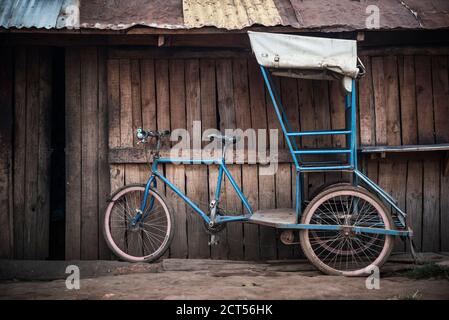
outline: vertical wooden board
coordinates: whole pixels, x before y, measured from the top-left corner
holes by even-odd
[[[404,160],[396,160],[392,163],[391,168],[392,170],[390,174],[392,176],[391,183],[391,189],[389,192],[398,202],[399,207],[406,210],[406,196],[407,174],[407,162]],[[405,243],[400,237],[395,237],[395,245],[394,250],[398,252],[405,252]]]
[[[217,118],[216,101],[216,79],[215,64],[215,60],[209,59],[200,59],[200,79],[201,87],[200,91],[201,97],[201,118],[203,130],[211,128],[218,128]]]
[[[66,116],[65,120],[66,136],[66,205],[65,256],[66,260],[71,260],[80,259],[81,255],[81,245],[80,241],[81,231],[81,130],[81,89],[80,66],[80,54],[79,49],[71,48],[67,48],[65,56],[65,66],[66,70],[65,81],[65,90]]]
[[[134,107],[134,103],[137,103],[136,110],[140,108],[140,101],[134,101],[133,97],[138,95],[137,91],[140,85],[137,74],[137,63],[135,60],[133,71],[131,61],[127,59],[121,59],[120,63],[120,143],[121,147],[134,147],[134,126],[133,117],[135,114]],[[126,185],[138,182],[140,179],[140,173],[136,165],[128,164],[124,164],[124,181]],[[138,237],[132,232],[127,232],[126,236],[127,240],[127,249],[132,254],[139,255],[139,250]]]
[[[242,192],[246,195],[247,199],[251,205],[253,210],[257,210],[259,202],[258,195],[258,187],[257,164],[249,165],[251,164],[246,164],[242,166]],[[255,261],[260,259],[259,229],[258,225],[250,224],[244,224],[244,254],[245,260]]]
[[[423,179],[423,229],[422,250],[426,252],[430,251],[435,252],[440,251],[440,214],[439,216],[440,210],[438,195],[439,197],[440,171],[440,161],[435,160],[424,161],[423,170],[424,170]]]
[[[300,119],[300,126],[302,131],[310,131],[315,129],[315,123],[314,114],[315,114],[313,97],[314,98],[313,92],[312,81],[300,79],[297,83],[298,87],[298,104]],[[319,186],[314,186],[321,183],[315,181],[316,176],[312,173],[313,174],[306,174],[303,185],[303,193],[305,199],[309,199],[310,194],[309,189],[312,190],[316,189]],[[302,139],[301,148],[316,148],[317,143],[315,137],[306,137]]]
[[[388,56],[384,58],[385,77],[384,78],[385,82],[384,86],[385,90],[385,95],[387,123],[387,144],[395,146],[401,144],[401,132],[400,113],[398,85],[398,71],[397,60],[396,56]]]
[[[384,66],[384,62],[382,57],[372,57],[371,65],[372,65],[373,92],[374,96],[375,115],[376,145],[387,145],[387,109],[385,93],[385,83]]]
[[[140,64],[139,60],[133,59],[131,61],[131,89],[132,111],[132,134],[133,138],[134,146],[137,144],[136,129],[142,127],[142,114],[141,91],[141,85]]]
[[[234,223],[229,223],[226,228],[227,230],[227,240],[229,245],[229,249],[228,258],[232,260],[241,260],[244,258],[243,235],[243,225],[239,222]],[[243,212],[243,207],[241,201],[236,192],[229,181],[227,180],[225,184],[226,192],[226,211],[231,215],[241,215]],[[228,166],[229,171],[240,189],[242,188],[241,169],[240,165],[235,164]]]
[[[276,208],[291,208],[295,206],[293,204],[295,200],[294,197],[292,203],[292,179],[291,174],[292,172],[290,164],[281,163],[279,167],[275,177],[276,177]],[[277,236],[278,259],[282,259],[291,258],[293,255],[293,250],[292,245],[286,245],[281,242]],[[278,230],[279,235],[283,230]]]
[[[186,99],[185,105],[187,120],[186,126],[190,134],[191,142],[190,140],[191,147],[197,148],[201,148],[201,143],[194,145],[194,135],[197,140],[201,137],[201,127],[199,132],[194,132],[193,123],[201,120],[201,95],[199,65],[199,61],[195,59],[185,61],[185,82],[179,84],[179,86],[185,85]],[[208,182],[207,173],[207,168],[204,166],[191,165],[186,167],[187,187],[187,195],[195,202],[200,204],[200,207],[206,214],[208,210],[208,191],[207,186]],[[208,245],[208,236],[205,232],[203,226],[203,220],[193,211],[189,223],[189,240],[192,240],[189,250],[195,257],[202,258],[210,258],[210,249]]]
[[[119,60],[107,60],[107,84],[108,116],[109,137],[108,138],[109,148],[113,148],[120,147],[120,70],[120,64]],[[124,185],[125,171],[125,164],[115,164],[110,166],[110,187],[112,192],[115,192]],[[113,236],[118,246],[124,249],[125,245],[125,234],[118,228],[113,228]]]
[[[344,96],[341,91],[341,84],[337,81],[329,81],[330,117],[331,127],[333,130],[344,129],[345,127],[345,109]],[[370,130],[369,134],[373,134],[372,125],[372,111],[369,110],[372,106],[369,101],[361,101],[363,97],[359,97],[359,106],[360,114],[359,119],[364,123],[359,126],[365,130]],[[338,148],[344,148],[346,145],[346,139],[344,135],[336,135],[331,137],[332,139],[332,146]],[[373,141],[369,135],[364,131],[363,135],[361,134],[363,138],[363,143],[367,144]],[[365,105],[362,107],[362,103]],[[367,115],[364,113],[370,113]]]
[[[439,193],[440,205],[440,218],[441,224],[440,228],[441,242],[441,246],[440,250],[444,252],[449,251],[449,234],[447,231],[449,228],[449,175],[443,175],[441,172],[440,195]]]
[[[81,64],[81,86],[82,128],[81,137],[82,145],[81,168],[82,183],[81,192],[82,197],[81,214],[81,259],[92,260],[98,258],[98,179],[97,152],[98,142],[98,97],[97,48],[83,48],[80,54]]]
[[[153,130],[157,129],[156,114],[156,86],[154,64],[154,60],[146,59],[140,61],[141,77],[141,90],[142,112],[142,124],[145,129]]]
[[[436,142],[439,143],[445,143],[449,142],[449,126],[447,121],[449,114],[449,99],[448,70],[448,56],[440,57],[442,56],[432,58],[433,91],[434,103],[435,122]],[[449,251],[449,234],[447,231],[449,227],[449,176],[443,169],[447,164],[449,154],[447,152],[441,164],[440,177],[440,193],[439,197],[440,203],[440,218],[441,224],[440,228],[441,242],[441,251]]]
[[[36,257],[36,245],[35,241],[37,236],[37,231],[35,227],[37,220],[37,204],[38,200],[37,196],[38,172],[38,134],[26,135],[25,176],[25,222],[24,227],[25,237],[24,258],[32,259]],[[26,117],[25,126],[28,132],[38,132],[39,120],[39,54],[31,49],[27,49],[27,82],[26,109]]]
[[[376,140],[375,139],[375,106],[373,94],[373,84],[372,73],[371,60],[369,56],[362,56],[360,58],[366,69],[366,73],[364,77],[360,79],[358,87],[359,88],[358,92],[359,102],[358,104],[359,110],[360,138],[360,145],[374,145]],[[330,92],[337,91],[335,89]],[[331,99],[331,101],[335,101],[335,99]]]
[[[448,71],[449,69],[447,56],[434,56],[432,59],[432,75],[433,97],[435,124],[436,143],[449,143],[449,127],[448,123],[449,115],[449,86]]]
[[[169,76],[168,61],[164,59],[159,60],[155,60],[155,67],[156,89],[157,113],[157,130],[163,130],[170,129],[170,90],[171,86],[169,80]],[[176,126],[172,126],[172,128],[176,128]],[[183,90],[180,94],[183,94]]]
[[[423,165],[421,161],[411,160],[408,163],[406,193],[406,202],[407,222],[413,231],[413,240],[416,247],[417,251],[421,251],[422,245],[422,231],[423,187]]]
[[[141,92],[141,87],[140,64],[139,60],[133,59],[130,62],[130,74],[131,82],[130,89],[131,93],[132,115],[132,127],[131,131],[133,142],[133,148],[137,145],[136,129],[142,127],[142,115]],[[128,165],[127,163],[125,170],[125,184],[140,183],[140,165]],[[143,244],[141,241],[140,234],[137,234],[133,237],[128,236],[128,247],[131,253],[138,255],[143,251]],[[136,207],[131,209],[137,209]]]
[[[366,173],[368,176],[372,181],[377,183],[378,182],[379,172],[379,161],[375,160],[366,160],[367,162],[366,168]]]
[[[297,84],[296,79],[290,78],[280,78],[280,93],[286,116],[290,124],[291,131],[299,131],[298,95],[297,90]],[[293,208],[291,188],[292,189],[291,165],[288,163],[278,163],[277,171],[275,175],[275,204],[277,208]],[[268,117],[268,125],[269,129],[278,129],[279,133],[278,137],[279,145],[279,150],[288,150],[288,145],[281,129],[280,122],[276,115],[272,104],[269,104],[267,109]],[[284,245],[277,235],[277,254],[279,259],[291,258],[293,255],[293,251],[292,246]],[[277,233],[279,236],[282,230],[278,230]],[[272,144],[270,141],[270,148]]]
[[[126,237],[127,252],[132,255],[136,256],[140,256],[142,254],[143,250],[142,234],[135,232],[127,232]],[[139,165],[135,164],[125,164],[125,185],[128,185],[140,183],[140,169]],[[127,203],[132,211],[138,210],[139,201],[133,202],[131,203]],[[142,198],[138,200],[143,200]]]
[[[417,107],[418,129],[418,144],[428,144],[434,143],[435,139],[434,134],[434,123],[432,99],[432,87],[431,68],[430,57],[426,56],[415,56],[416,98]]]
[[[248,64],[247,59],[235,59],[233,62],[233,82],[234,100],[236,116],[236,126],[244,131],[251,128],[251,113],[249,85]],[[245,164],[241,166],[242,182],[241,188],[246,197],[253,209],[256,209],[258,204],[257,175],[257,166]],[[247,260],[259,260],[259,233],[258,226],[251,224],[243,224],[243,232],[244,258]]]
[[[169,200],[174,211],[175,219],[175,228],[173,240],[170,247],[170,258],[188,258],[188,245],[187,228],[186,205],[184,201],[170,189],[167,187],[167,199]],[[186,187],[185,185],[186,181],[185,176],[185,169],[183,165],[170,164],[166,166],[166,176],[181,192],[185,192]]]
[[[275,192],[274,175],[269,175],[261,174],[261,168],[259,165],[259,174],[258,178],[259,184],[259,209],[268,209],[275,208]],[[276,237],[275,229],[270,227],[260,226],[260,251],[261,259],[265,260],[277,258]]]
[[[38,199],[36,212],[37,216],[35,228],[40,231],[36,235],[36,258],[40,259],[44,259],[48,258],[49,252],[49,234],[50,212],[50,184],[51,136],[51,119],[52,97],[52,50],[49,48],[39,48],[39,79],[39,101],[38,156],[38,182],[37,187]]]
[[[132,147],[136,146],[137,140],[135,133],[138,127],[142,127],[141,91],[140,66],[139,60],[134,59],[130,60],[120,60],[120,90],[121,112],[121,146]],[[143,250],[142,235],[135,232],[127,232],[126,238],[127,240],[127,249],[130,254],[137,256],[141,255]],[[125,164],[125,173],[124,180],[126,185],[134,184],[140,182],[140,169],[139,165],[129,164]],[[131,210],[136,210],[137,203],[130,205]]]
[[[132,98],[131,71],[130,60],[124,59],[120,59],[120,78],[119,80],[120,86],[120,145],[123,147],[133,147],[133,121]]]
[[[330,116],[331,128],[333,130],[337,130],[346,128],[345,114],[345,110],[344,95],[342,94],[341,85],[338,81],[329,81]],[[342,172],[327,172],[326,175],[326,184],[336,183],[344,180]],[[331,136],[332,144],[334,148],[346,148],[346,135],[335,135]],[[337,157],[344,159],[345,155],[341,157]]]
[[[249,70],[250,92],[250,101],[252,125],[253,129],[267,129],[267,114],[266,95],[262,78],[257,64],[252,58],[248,65]],[[274,198],[275,194],[274,175],[261,175],[260,164],[257,172],[258,182],[258,205],[259,209],[274,208],[275,204]],[[263,226],[259,226],[259,231],[260,259],[274,259],[276,256],[276,250],[275,229]],[[257,141],[258,150],[261,150],[261,141]],[[250,190],[249,192],[254,192]]]
[[[416,101],[415,84],[415,68],[413,56],[402,56],[398,58],[399,80],[400,101],[401,111],[402,142],[404,145],[417,144],[418,138]]]
[[[104,239],[103,230],[105,211],[108,203],[107,200],[110,196],[111,191],[110,184],[110,175],[108,159],[108,101],[107,82],[106,49],[100,47],[98,50],[98,206],[99,210],[98,214],[99,254],[99,259],[111,259],[110,251]]]
[[[227,130],[232,129],[236,129],[237,125],[237,117],[236,107],[234,101],[233,70],[232,60],[228,59],[221,59],[216,61],[217,92],[218,96],[218,101],[217,105],[220,118],[220,129],[225,135]],[[227,237],[229,248],[229,253],[228,257],[231,259],[243,259],[243,229],[241,223],[232,223],[227,225]],[[232,215],[238,215],[242,213],[243,208],[238,197],[229,180],[225,179],[225,190],[226,212]],[[239,166],[235,165],[231,165],[228,169],[238,185],[241,186],[241,171]],[[233,147],[228,149],[235,149]]]
[[[2,151],[0,155],[0,259],[13,258],[13,216],[12,218],[13,209],[11,205],[12,201],[12,173],[13,133],[13,52],[12,48],[3,48],[0,53],[0,143],[0,147]]]

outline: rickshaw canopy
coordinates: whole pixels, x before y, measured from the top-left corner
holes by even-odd
[[[336,39],[316,37],[280,34],[257,32],[248,31],[249,36],[252,49],[259,64],[269,69],[274,75],[309,79],[330,80],[341,80],[345,91],[352,92],[352,79],[357,78],[360,74],[360,70],[358,66],[357,47],[357,42],[353,40]]]

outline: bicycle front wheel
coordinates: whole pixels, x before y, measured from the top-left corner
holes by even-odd
[[[106,210],[104,221],[104,233],[105,239],[110,249],[120,258],[126,261],[133,262],[153,261],[159,258],[168,248],[172,240],[174,231],[174,222],[172,210],[163,196],[156,190],[150,189],[147,202],[141,218],[137,223],[133,223],[133,219],[139,212],[145,193],[145,185],[131,185],[123,188],[116,192]]]

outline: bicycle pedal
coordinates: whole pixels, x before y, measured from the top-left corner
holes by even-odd
[[[215,235],[211,235],[211,238],[209,242],[208,243],[209,246],[216,245],[220,244],[219,243],[219,237]]]

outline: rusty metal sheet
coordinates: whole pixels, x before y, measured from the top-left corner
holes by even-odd
[[[446,28],[449,26],[449,0],[403,0],[401,2],[416,18],[420,24],[421,28],[427,29],[431,29]]]
[[[358,1],[346,0],[290,0],[295,11],[300,27],[307,29],[317,29],[325,31],[342,31],[361,30],[368,29],[367,20],[372,12],[368,6],[373,5],[379,7],[379,29],[419,29],[420,25],[415,16],[398,0],[382,0],[372,1],[362,0]]]
[[[112,29],[116,30],[125,29],[138,25],[145,26],[168,29],[184,28],[183,19],[182,0],[129,0],[125,1],[121,0],[110,0],[108,1],[100,0],[81,1],[80,12],[80,28],[108,29]]]

